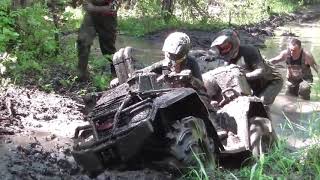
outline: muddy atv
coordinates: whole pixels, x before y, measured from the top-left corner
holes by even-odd
[[[86,117],[90,124],[76,129],[74,141],[75,143],[72,153],[75,160],[87,173],[93,176],[98,174],[107,168],[112,169],[140,168],[140,166],[148,165],[173,169],[194,166],[197,164],[195,156],[202,157],[202,159],[212,161],[213,152],[218,152],[218,146],[213,139],[218,138],[217,134],[209,118],[207,109],[200,99],[195,90],[190,88],[169,88],[164,83],[160,83],[156,80],[157,75],[153,73],[138,73],[122,84],[101,94],[92,110]]]
[[[227,131],[226,136],[219,136],[225,149],[226,150],[222,152],[220,157],[227,156],[233,153],[238,153],[246,151],[250,152],[254,156],[259,156],[269,150],[271,144],[275,141],[276,137],[275,132],[273,128],[268,114],[262,102],[258,97],[252,96],[252,91],[240,67],[235,65],[231,65],[227,66],[223,66],[207,72],[202,75],[207,89],[214,90],[216,94],[215,99],[214,105],[217,110],[216,118],[215,119],[217,124],[223,129]]]

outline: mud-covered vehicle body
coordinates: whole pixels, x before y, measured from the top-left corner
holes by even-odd
[[[259,97],[252,96],[252,91],[240,66],[234,65],[230,65],[228,66],[223,66],[207,72],[202,75],[209,95],[214,96],[213,100],[218,113],[214,119],[220,127],[228,132],[226,136],[220,137],[220,139],[225,149],[221,154],[221,158],[228,155],[245,151],[251,151],[255,157],[267,152],[271,144],[276,138],[268,113]]]
[[[156,164],[167,167],[174,166],[187,167],[195,164],[196,162],[193,156],[202,153],[206,154],[206,159],[212,159],[213,151],[218,152],[218,148],[214,143],[214,138],[217,138],[217,134],[209,118],[207,109],[200,99],[196,91],[191,88],[169,88],[163,83],[156,82],[156,74],[151,73],[147,74],[137,74],[124,83],[103,93],[90,113],[87,118],[90,124],[76,129],[75,138],[75,145],[72,152],[75,160],[79,164],[90,174],[95,174],[100,172],[106,168],[116,168],[126,166],[133,168],[148,163]]]

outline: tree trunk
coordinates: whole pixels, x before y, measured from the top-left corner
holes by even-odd
[[[164,14],[164,18],[165,22],[168,22],[171,18],[173,16],[174,4],[173,0],[162,0],[162,13]]]

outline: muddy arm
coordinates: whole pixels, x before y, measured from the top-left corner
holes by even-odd
[[[309,63],[310,67],[312,67],[317,74],[319,75],[319,67],[314,58],[312,54],[308,52],[305,52],[305,59],[308,65]]]
[[[259,78],[263,76],[264,74],[264,68],[262,67],[260,67],[251,72],[246,73],[245,75],[248,80],[254,80]]]
[[[275,64],[285,60],[286,58],[287,51],[285,51],[287,50],[283,51],[278,55],[275,57],[268,60],[270,63]]]

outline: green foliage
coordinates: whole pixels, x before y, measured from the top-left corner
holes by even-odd
[[[151,17],[155,16],[159,16],[159,12],[161,12],[161,2],[158,0],[139,0],[137,3],[137,11],[138,15],[142,16],[143,17],[147,16]]]
[[[108,86],[111,79],[111,76],[107,74],[107,66],[108,68],[110,63],[108,59],[112,59],[110,55],[106,55],[106,56],[97,57],[92,59],[92,63],[90,64],[90,68],[93,73],[93,86],[97,88],[98,91],[105,90]]]
[[[107,76],[104,74],[100,75],[95,75],[93,78],[93,84],[97,89],[97,91],[101,91],[106,89],[109,84],[110,80],[111,80],[110,77],[111,76]]]
[[[20,35],[20,41],[17,47],[18,47],[18,59],[22,58],[30,60],[35,59],[41,61],[49,58],[55,56],[55,51],[57,47],[57,43],[54,38],[55,34],[57,30],[54,26],[52,21],[48,15],[48,11],[43,5],[39,4],[34,4],[36,5],[19,10],[19,15],[16,21],[17,28]],[[25,51],[29,52],[30,57],[25,57]]]
[[[268,16],[266,1],[265,0],[245,1],[241,1],[234,0],[230,1],[226,1],[224,5],[227,9],[227,10],[222,12],[224,19],[221,20],[226,21],[227,21],[232,24],[239,25],[249,24],[256,23],[267,18]]]
[[[313,100],[320,100],[320,81],[318,78],[313,85],[312,87],[312,91],[310,92],[312,92],[311,96]]]
[[[189,173],[184,176],[188,179],[195,179],[199,180],[206,179],[208,175],[210,179],[241,179],[260,180],[286,179],[320,179],[320,148],[319,144],[320,130],[319,123],[320,125],[320,117],[318,113],[314,112],[308,118],[304,117],[300,117],[307,120],[298,123],[294,123],[290,121],[284,123],[280,131],[279,137],[285,137],[293,135],[300,138],[307,136],[312,143],[308,147],[299,149],[293,148],[286,138],[279,138],[277,144],[273,147],[269,153],[262,156],[258,159],[251,159],[251,164],[248,165],[238,170],[234,170],[230,171],[225,169],[206,170],[204,173],[200,168],[191,168]]]
[[[273,13],[286,13],[294,11],[303,3],[301,3],[302,1],[300,0],[268,0],[268,6],[270,7],[270,11]]]
[[[63,10],[67,0],[60,0],[57,4],[59,11],[55,13],[60,13],[60,17],[58,29],[55,23],[54,25],[52,10],[46,3],[35,3],[32,5],[27,7],[14,10],[11,9],[11,0],[5,0],[0,2],[0,29],[2,33],[0,35],[0,53],[6,51],[10,53],[10,58],[0,62],[0,66],[3,77],[10,77],[15,83],[34,84],[39,85],[40,88],[46,91],[50,91],[54,88],[51,82],[60,80],[54,80],[51,78],[62,78],[60,84],[63,86],[69,86],[73,84],[70,80],[63,81],[64,78],[68,78],[68,75],[59,77],[51,76],[57,74],[52,72],[56,71],[55,68],[59,68],[59,65],[70,68],[68,71],[75,71],[75,62],[77,58],[77,54],[75,44],[75,38],[63,38],[61,35],[59,39],[57,38],[61,31],[71,31],[78,27],[81,17],[77,9],[73,10],[69,8],[65,11]]]
[[[162,5],[160,0],[147,1],[147,0],[137,1],[135,8],[129,10],[125,9],[121,9],[119,15],[119,26],[122,32],[127,34],[139,36],[162,29],[175,28],[210,29],[208,30],[224,28],[230,24],[235,26],[251,24],[260,22],[268,18],[271,13],[286,13],[294,11],[303,4],[306,2],[302,0],[264,0],[242,1],[235,0],[225,1],[217,1],[219,12],[211,13],[208,8],[208,1],[202,0],[178,0],[174,1],[173,10],[173,16],[167,19],[168,12],[161,9]]]
[[[10,10],[11,0],[3,0],[1,1],[0,2],[0,52],[5,52],[9,46],[9,44],[11,44],[15,41],[16,41],[19,36],[19,35],[14,28],[15,22],[15,17],[17,16],[17,12],[13,11]]]

